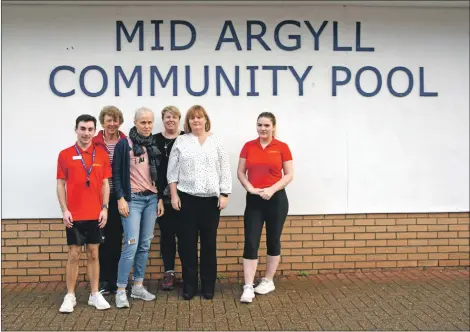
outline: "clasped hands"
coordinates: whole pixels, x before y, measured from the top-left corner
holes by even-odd
[[[250,189],[249,192],[250,193],[254,195],[258,195],[262,198],[266,200],[268,200],[274,195],[275,191],[272,187],[268,187],[263,189],[255,188]]]

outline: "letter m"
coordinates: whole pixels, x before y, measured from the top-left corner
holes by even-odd
[[[128,42],[132,42],[138,31],[139,35],[139,51],[143,51],[144,49],[144,28],[143,30],[144,23],[142,20],[138,20],[140,21],[137,21],[133,30],[131,34],[130,35],[126,27],[122,21],[116,21],[116,47],[117,51],[121,51],[121,33],[123,32]]]

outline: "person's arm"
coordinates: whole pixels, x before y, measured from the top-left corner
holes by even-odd
[[[285,188],[293,179],[293,162],[294,161],[291,160],[283,162],[283,170],[284,176],[277,182],[273,185],[270,187],[274,189],[275,193],[276,192]]]
[[[122,178],[122,172],[125,155],[125,144],[128,144],[126,140],[123,139],[118,142],[115,147],[113,158],[112,167],[112,176],[115,194],[118,201],[124,196],[124,192],[122,186],[123,179]]]
[[[65,190],[66,181],[63,179],[57,179],[56,191],[61,210],[62,210],[63,217],[63,221],[66,227],[71,228],[73,224],[73,219],[71,214],[69,210],[68,211],[66,196],[66,188]]]
[[[102,197],[103,205],[109,205],[109,200],[110,190],[109,181],[108,179],[104,179],[103,181],[102,188]]]
[[[179,211],[181,207],[181,203],[177,191],[177,186],[179,175],[179,167],[180,167],[179,163],[180,153],[179,146],[181,135],[175,141],[170,154],[168,163],[167,174],[167,180],[170,187],[171,201],[172,206],[175,210]]]
[[[229,158],[228,154],[223,145],[222,142],[218,142],[218,146],[217,147],[220,166],[220,170],[221,174],[219,176],[220,192],[226,194],[230,194],[232,190],[232,178],[230,166]]]
[[[63,216],[63,222],[66,227],[71,228],[73,224],[73,219],[67,205],[66,182],[68,174],[66,163],[63,156],[62,151],[59,155],[57,165],[57,178],[56,191],[58,199]]]
[[[229,160],[228,154],[225,149],[221,141],[217,141],[217,147],[219,163],[220,167],[219,182],[219,188],[220,192],[218,206],[221,211],[227,206],[228,202],[228,196],[231,192],[232,188],[232,179]]]
[[[110,189],[109,182],[108,178],[104,178],[102,184],[102,199],[103,205],[109,206],[109,201]],[[106,225],[107,221],[108,209],[107,207],[102,207],[102,209],[100,213],[98,221],[99,223],[99,227],[102,228]]]
[[[246,159],[244,158],[240,158],[239,161],[237,171],[237,176],[239,180],[242,185],[246,190],[248,192],[255,195],[259,195],[260,190],[255,188],[254,187],[249,181],[246,175]]]
[[[158,194],[159,199],[163,199],[164,190],[166,186],[165,179],[166,179],[166,175],[162,166],[162,164],[161,162],[157,170],[157,181],[156,186]]]
[[[108,153],[106,153],[105,156],[103,168],[104,166],[104,173],[102,185],[102,199],[103,205],[109,205],[110,191],[109,178],[112,178],[112,171],[110,163],[110,159]]]
[[[119,212],[122,216],[127,217],[129,213],[129,208],[124,196],[123,183],[122,173],[125,162],[127,156],[128,157],[129,152],[127,139],[121,139],[116,145],[114,152],[112,167],[112,174],[113,182],[116,198],[118,202],[118,208]]]
[[[269,200],[276,192],[285,188],[293,179],[293,164],[292,155],[289,148],[286,143],[281,149],[281,155],[283,171],[283,177],[277,182],[270,187],[263,190],[260,195],[264,199]]]

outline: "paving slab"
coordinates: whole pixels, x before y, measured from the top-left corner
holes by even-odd
[[[237,282],[219,281],[214,299],[206,300],[198,296],[190,301],[183,300],[181,285],[171,291],[160,291],[158,281],[146,281],[149,291],[157,294],[157,301],[146,302],[129,298],[131,307],[127,309],[117,309],[114,304],[114,295],[104,296],[113,305],[110,310],[100,311],[86,304],[89,293],[87,282],[80,282],[76,289],[77,305],[73,313],[64,315],[58,311],[65,293],[65,284],[60,282],[36,283],[2,284],[1,323],[2,331],[214,331],[295,331],[318,330],[345,331],[374,330],[399,331],[443,331],[470,330],[470,279],[469,269],[413,270],[362,273],[318,274],[307,276],[282,276],[276,279],[276,290],[270,294],[257,296],[251,304],[243,304],[239,302],[243,287]]]

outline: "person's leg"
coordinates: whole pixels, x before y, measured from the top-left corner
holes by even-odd
[[[160,229],[160,249],[164,267],[164,272],[170,271],[174,271],[176,251],[175,224],[174,226],[174,209],[168,204],[164,204],[165,212],[163,216],[157,219]]]
[[[263,202],[261,197],[250,194],[247,194],[245,211],[244,216],[244,234],[245,238],[243,258],[244,276],[245,285],[253,285],[258,261],[258,252],[264,221],[262,210]]]
[[[90,284],[91,294],[94,295],[98,292],[98,283],[100,267],[99,264],[99,244],[86,244],[87,258],[87,272]]]
[[[163,290],[170,290],[174,288],[176,283],[176,278],[174,270],[175,266],[176,250],[176,222],[177,224],[176,215],[177,211],[172,208],[171,204],[165,204],[164,206],[165,212],[163,216],[157,219],[160,227],[160,248],[164,266],[164,277],[161,285]]]
[[[76,282],[78,275],[78,270],[81,246],[77,245],[68,245],[68,258],[66,268],[66,276],[67,294],[66,294],[59,310],[60,312],[65,313],[69,313],[73,312],[76,304],[75,290]]]
[[[276,271],[280,260],[280,254],[281,244],[280,240],[283,226],[287,216],[288,210],[288,204],[287,197],[284,190],[281,190],[273,195],[269,201],[267,201],[267,205],[265,211],[267,247],[267,265],[265,277],[261,281],[259,285],[254,289],[257,294],[266,294],[275,290],[275,286],[273,280]]]
[[[217,275],[217,233],[220,217],[220,209],[217,207],[218,201],[217,197],[201,199],[200,212],[198,223],[198,227],[200,231],[200,266],[201,288],[204,297],[210,299],[214,296],[214,292]]]
[[[269,207],[267,212],[266,223],[267,253],[267,263],[265,279],[272,282],[280,260],[281,242],[280,238],[281,238],[282,231],[288,212],[288,201],[285,190],[281,190],[274,195],[269,202]]]
[[[99,264],[100,268],[99,279],[100,290],[104,286],[107,290],[107,285],[109,277],[110,250],[109,243],[109,238],[111,237],[110,232],[111,225],[108,223],[104,226],[103,232],[105,240],[99,247]]]
[[[124,234],[124,246],[118,263],[117,288],[115,300],[117,308],[129,308],[130,306],[127,297],[126,292],[130,271],[133,265],[137,249],[140,231],[140,222],[144,203],[141,196],[132,194],[132,200],[128,202],[129,208],[129,214],[127,218],[121,216],[121,218]]]
[[[108,218],[107,224],[104,228],[104,234],[105,238],[104,243],[100,244],[99,251],[100,273],[100,291],[109,292],[115,292],[117,288],[116,284],[117,280],[117,270],[122,248],[122,239],[123,229],[119,212],[117,206],[117,201],[113,195],[111,195],[109,203]],[[104,288],[101,289],[101,284]]]
[[[251,303],[255,295],[253,286],[258,262],[258,251],[264,220],[262,210],[262,202],[260,197],[249,194],[247,194],[245,211],[244,216],[244,229],[245,239],[243,259],[244,280],[245,284],[243,288],[243,293],[240,299],[241,302],[246,303]]]
[[[134,262],[135,257],[139,240],[140,228],[140,224],[142,212],[145,205],[140,196],[132,195],[132,199],[129,203],[129,214],[127,218],[121,217],[124,233],[124,245],[118,265],[118,276],[117,281],[118,291],[124,291],[128,283],[129,275]]]
[[[99,223],[96,219],[95,221],[89,221],[84,225],[87,229],[86,237],[87,245],[86,247],[87,251],[87,270],[91,288],[91,293],[88,302],[89,305],[96,307],[96,309],[101,310],[109,309],[110,307],[109,303],[105,300],[98,287],[100,270],[99,261],[99,246],[104,240],[104,233],[103,229],[99,227]]]
[[[140,224],[140,232],[137,250],[134,263],[134,276],[133,274],[134,285],[132,289],[132,297],[150,301],[151,300],[155,299],[155,296],[147,291],[143,288],[143,282],[145,274],[151,242],[154,236],[154,231],[157,214],[157,196],[155,195],[143,197],[145,198],[145,206],[142,212]]]
[[[81,246],[77,245],[68,245],[68,258],[66,268],[66,277],[67,293],[74,295],[75,291],[76,282],[78,277],[79,265],[80,254],[81,250]]]
[[[183,288],[183,297],[188,300],[192,298],[196,294],[198,286],[197,266],[198,262],[197,244],[198,244],[197,213],[197,199],[191,195],[180,193],[181,207],[178,218],[178,248],[182,266]]]

